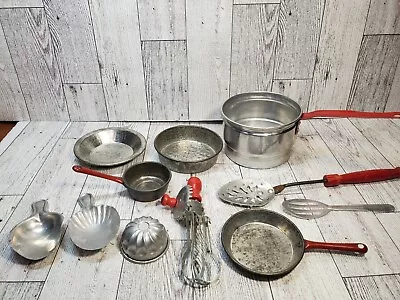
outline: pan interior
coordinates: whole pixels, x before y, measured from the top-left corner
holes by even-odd
[[[268,274],[279,273],[287,269],[290,265],[292,261],[294,253],[291,240],[285,233],[275,226],[259,222],[253,222],[241,226],[234,231],[231,241],[231,248],[232,254],[239,264],[257,273]]]
[[[176,141],[166,145],[161,151],[163,154],[169,158],[177,161],[190,162],[202,161],[216,155],[216,151],[210,146],[208,144],[193,140],[182,140],[180,141]]]
[[[171,178],[171,173],[166,167],[161,164],[153,162],[144,162],[131,167],[124,173],[123,178],[125,185],[132,189],[137,191],[144,192],[154,191],[159,189],[168,184]]]

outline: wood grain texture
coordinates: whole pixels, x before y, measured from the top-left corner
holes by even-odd
[[[29,123],[28,121],[21,121],[17,123],[5,137],[1,140],[0,145],[0,155],[9,147]]]
[[[60,79],[60,75],[44,12],[40,7],[33,9],[9,9],[0,11],[0,16],[6,37],[19,79],[31,120],[69,120],[69,117]]]
[[[70,139],[78,139],[85,134],[95,130],[104,128],[108,127],[109,123],[110,122],[70,122],[61,137],[61,138]]]
[[[398,63],[395,75],[393,80],[391,89],[388,98],[385,109],[385,111],[400,111],[400,63]]]
[[[29,120],[29,115],[28,110],[21,89],[16,72],[15,68],[13,64],[2,27],[0,26],[0,98],[2,102],[2,108],[0,111],[0,120],[6,121],[17,120]]]
[[[84,0],[75,0],[66,2],[62,0],[43,0],[51,34],[57,55],[63,83],[101,83],[100,75],[99,64],[97,57],[96,49],[88,1]]]
[[[14,211],[14,210],[18,204],[22,197],[23,196],[0,196],[0,231],[1,231]]]
[[[399,4],[398,0],[388,0],[384,1],[376,0],[372,0],[370,6],[365,30],[365,34],[400,34],[400,11]]]
[[[0,8],[20,8],[24,7],[28,8],[37,7],[43,7],[43,4],[42,0],[1,0],[0,4]]]
[[[185,0],[174,0],[162,1],[150,0],[152,1],[144,0],[138,0],[138,8],[140,24],[141,40],[182,40],[186,39],[186,21]]]
[[[148,115],[143,70],[137,6],[135,1],[125,0],[116,2],[111,0],[102,1],[96,0],[89,1],[93,19],[93,24],[97,43],[99,59],[108,112],[110,121],[119,121],[148,120]]]
[[[272,85],[274,60],[275,42],[279,9],[279,5],[242,5],[233,7],[232,52],[230,94],[231,96],[239,93],[253,91],[267,91],[271,89]]]
[[[234,0],[234,4],[240,5],[243,4],[268,4],[266,3],[275,4],[279,4],[281,0]]]
[[[334,253],[333,258],[342,277],[377,275],[396,273],[400,266],[400,252],[380,222],[372,212],[333,212],[316,221],[325,241],[338,242],[362,242],[367,244],[369,251],[363,256],[344,255]],[[298,180],[307,180],[321,178],[326,174],[340,174],[345,172],[341,166],[344,160],[340,159],[340,165],[335,155],[339,152],[327,147],[326,140],[322,140],[320,136],[307,136],[296,141],[289,163],[295,175]],[[319,184],[300,187],[306,198],[319,200],[327,204],[360,204],[365,203],[366,191],[352,185],[342,186],[335,188],[325,188]],[[347,155],[351,161],[351,152],[341,148],[342,156]],[[380,202],[376,198],[373,202]],[[377,191],[381,191],[380,187]]]
[[[0,157],[0,163],[3,172],[0,173],[0,195],[20,195],[24,193],[54,146],[65,128],[67,124],[63,122],[52,122],[51,125],[47,122],[31,122]]]
[[[104,121],[108,120],[107,110],[105,101],[103,88],[101,84],[64,84],[64,88],[66,100],[68,105],[68,110],[70,115],[71,121]]]
[[[392,120],[356,119],[352,119],[351,122],[374,146],[393,166],[400,166],[400,150],[397,145],[399,140],[400,134],[400,126],[395,124]]]
[[[312,80],[273,80],[272,88],[272,92],[279,93],[284,95],[292,99],[298,103],[304,112],[308,110],[308,105],[310,97],[311,91]]]
[[[171,241],[168,249],[164,255],[154,262],[149,264],[134,264],[124,260],[123,267],[121,273],[118,290],[117,299],[139,299],[143,297],[143,295],[150,295],[156,299],[162,299],[166,298],[171,299],[193,299],[193,289],[183,284],[179,279],[179,264],[181,249],[183,246],[183,242],[177,241]],[[143,277],[147,280],[142,281]],[[141,284],[136,283],[141,282]]]
[[[325,4],[323,0],[316,1],[312,0],[303,1],[289,0],[282,0],[281,3],[278,24],[277,44],[276,48],[275,69],[274,79],[303,79],[312,78],[315,62],[323,10]]]
[[[221,119],[220,112],[220,107],[225,100],[229,98],[229,93],[231,45],[232,0],[223,0],[219,1],[209,0],[203,1],[187,1],[186,13],[187,23],[188,78],[189,96],[189,118],[192,120],[217,119]]]
[[[72,151],[74,140],[68,139],[61,139],[57,143],[47,159],[45,163],[41,162],[41,167],[39,171],[12,215],[0,234],[0,281],[45,281],[52,264],[60,264],[63,262],[55,258],[58,248],[54,249],[47,258],[37,261],[30,261],[20,256],[13,252],[8,243],[8,236],[11,229],[17,224],[31,215],[31,204],[41,199],[48,199],[49,211],[54,211],[63,214],[64,218],[64,224],[62,228],[62,237],[65,230],[65,224],[69,219],[76,205],[76,201],[84,184],[85,176],[78,176],[73,172],[71,168],[74,158]],[[32,148],[33,144],[25,147],[28,149]]]
[[[119,240],[123,229],[126,225],[128,221],[122,221],[120,225],[120,229],[116,237],[105,247],[98,251],[87,251],[80,249],[74,245],[68,233],[68,230],[61,243],[61,245],[47,279],[44,285],[39,299],[52,299],[56,293],[58,299],[114,299],[117,293],[119,279],[123,258],[119,251]]]
[[[38,299],[41,290],[43,286],[43,282],[30,282],[12,283],[0,282],[0,295],[2,299],[25,300],[31,300]]]
[[[400,237],[399,233],[400,225],[400,216],[399,212],[395,212],[397,213],[381,214],[377,214],[377,216],[381,223],[385,228],[392,238],[397,247],[400,247]]]
[[[378,35],[380,36],[364,36],[362,42],[354,74],[352,86],[350,92],[347,108],[352,110],[373,111],[384,111],[391,89],[392,84],[400,57],[400,36],[393,35],[389,36]]]
[[[342,109],[346,108],[352,80],[366,20],[369,2],[368,0],[357,0],[353,1],[339,0],[327,0],[325,6],[316,64],[313,79],[313,83],[309,109]]]
[[[363,299],[367,300],[382,299],[398,299],[400,296],[400,275],[388,275],[384,276],[359,277],[351,278],[345,278],[344,281],[353,299]]]
[[[387,160],[362,134],[359,130],[352,125],[348,119],[343,120],[334,120],[326,122],[319,120],[314,120],[316,125],[315,127],[338,161],[346,172],[351,172],[369,169],[386,168],[393,168]],[[396,206],[398,202],[398,196],[400,189],[398,182],[394,181],[387,181],[383,182],[378,182],[367,184],[359,184],[355,187],[361,192],[365,200],[369,203],[389,203]]]
[[[188,97],[186,41],[152,41],[142,43],[142,48],[146,93],[148,103],[149,115],[149,120],[181,120],[188,119]]]

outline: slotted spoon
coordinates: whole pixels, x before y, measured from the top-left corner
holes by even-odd
[[[332,211],[363,211],[386,212],[392,212],[396,209],[393,205],[387,204],[371,204],[349,205],[328,205],[324,203],[314,200],[306,199],[291,199],[283,201],[282,205],[286,212],[296,217],[304,219],[312,219],[319,218],[327,214]]]
[[[281,192],[288,187],[310,184],[322,183],[326,187],[332,187],[345,184],[368,183],[393,179],[400,177],[400,167],[390,169],[379,169],[367,170],[342,174],[332,174],[324,175],[322,179],[293,182],[274,186],[267,183],[241,179],[232,181],[221,187],[218,191],[218,197],[223,201],[235,205],[247,207],[260,207],[265,205],[277,194]]]

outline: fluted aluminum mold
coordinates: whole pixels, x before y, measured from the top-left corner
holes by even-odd
[[[120,249],[123,256],[129,261],[137,263],[147,263],[155,261],[165,253],[169,244],[169,236],[164,226],[158,220],[151,217],[141,217],[135,219],[126,225],[121,237]]]

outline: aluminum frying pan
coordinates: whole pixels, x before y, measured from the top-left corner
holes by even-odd
[[[341,251],[342,252],[364,254],[369,250],[364,243],[336,243],[316,242],[304,239],[300,231],[295,224],[281,214],[272,211],[261,209],[242,210],[231,216],[226,222],[223,227],[221,235],[222,243],[225,250],[228,255],[238,266],[247,271],[255,274],[267,276],[282,276],[293,270],[300,263],[305,251],[313,249]]]

